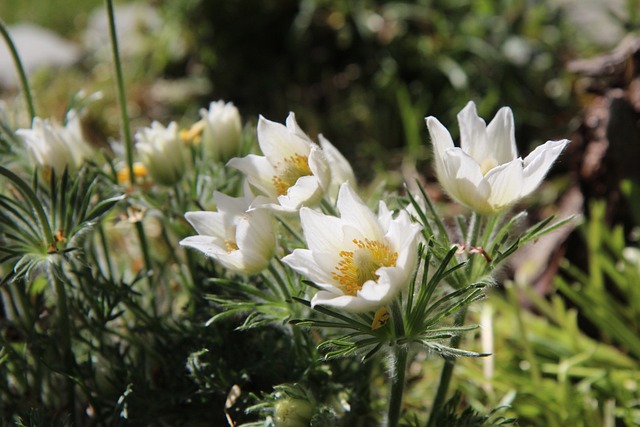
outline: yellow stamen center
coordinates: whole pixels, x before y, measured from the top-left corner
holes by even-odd
[[[279,174],[273,177],[273,182],[276,188],[278,196],[286,194],[288,189],[294,185],[300,177],[313,175],[308,163],[308,156],[297,154],[287,158],[275,167]]]
[[[498,162],[493,158],[485,158],[480,165],[481,171],[484,177],[490,170],[498,166]]]
[[[232,241],[228,240],[225,240],[224,242],[227,249],[227,253],[231,253],[239,249],[236,243]]]
[[[335,269],[336,271],[333,275],[333,279],[337,281],[342,290],[348,295],[355,296],[358,291],[362,289],[363,284],[369,280],[379,280],[379,275],[375,272],[382,267],[390,267],[395,265],[398,256],[397,252],[393,252],[388,244],[378,241],[373,241],[368,239],[362,240],[354,239],[353,242],[356,246],[355,250],[351,251],[341,251],[339,255],[341,259]]]

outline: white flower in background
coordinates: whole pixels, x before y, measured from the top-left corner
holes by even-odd
[[[557,158],[568,143],[569,140],[549,141],[538,147],[525,158],[518,157],[515,136],[513,114],[509,107],[502,107],[488,126],[477,114],[476,105],[470,101],[458,115],[460,131],[460,147],[456,147],[447,129],[435,117],[427,117],[426,122],[433,142],[436,171],[440,183],[453,199],[481,214],[493,214],[508,208],[522,198],[531,194],[539,185]]]
[[[136,147],[141,159],[152,179],[158,183],[164,185],[169,186],[173,185],[181,179],[186,169],[187,161],[184,145],[179,137],[177,123],[171,122],[166,128],[161,124],[155,121],[150,126],[141,129],[135,134]]]
[[[72,110],[67,114],[67,125],[64,127],[47,119],[34,118],[31,129],[19,129],[15,133],[23,139],[27,147],[29,154],[34,162],[41,167],[53,169],[59,177],[67,167],[71,173],[80,168],[85,161],[93,156],[94,150],[83,137],[78,114]]]
[[[246,175],[248,182],[273,202],[269,206],[275,209],[292,212],[297,210],[302,206],[312,205],[320,201],[325,191],[330,185],[331,173],[327,158],[320,147],[314,143],[301,131],[296,122],[294,113],[290,113],[286,121],[286,126],[260,117],[257,128],[258,143],[264,156],[260,156],[251,154],[242,158],[234,158],[229,161],[228,165],[237,169]]]
[[[273,225],[273,217],[268,210],[258,209],[248,210],[254,198],[250,197],[233,198],[217,191],[212,198],[218,207],[216,212],[201,211],[185,213],[185,218],[192,225],[199,235],[188,237],[181,241],[179,245],[193,248],[218,261],[226,268],[237,273],[254,274],[264,270],[268,265],[274,253],[276,244],[276,237]]]
[[[412,222],[407,212],[401,211],[395,220],[384,202],[379,202],[379,212],[377,216],[367,207],[347,183],[340,187],[337,202],[340,218],[326,215],[305,207],[300,210],[301,222],[308,249],[297,249],[282,259],[286,264],[315,283],[321,289],[313,298],[310,304],[335,307],[352,312],[373,311],[386,304],[409,283],[417,265],[418,247],[418,237],[422,227]]]
[[[202,132],[201,141],[205,155],[217,161],[225,161],[237,155],[241,146],[242,134],[241,119],[238,109],[231,103],[226,103],[222,101],[219,101],[210,103],[209,109],[201,109],[200,113],[203,119],[198,123],[202,123]]]

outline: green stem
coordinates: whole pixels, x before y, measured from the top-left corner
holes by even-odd
[[[393,365],[391,375],[391,382],[390,399],[388,413],[388,427],[397,427],[399,424],[402,406],[405,377],[406,368],[408,359],[408,351],[405,345],[396,345],[393,357]]]
[[[396,343],[394,347],[394,351],[392,363],[390,397],[389,402],[387,427],[397,427],[399,424],[402,406],[404,388],[405,376],[408,358],[408,351],[407,347]],[[396,299],[392,305],[392,313],[396,340],[405,336],[404,321],[399,301]]]
[[[7,30],[5,23],[0,19],[0,31],[9,49],[17,70],[18,75],[29,113],[31,121],[32,123],[36,115],[32,96],[28,81],[23,65],[16,48]]]
[[[72,350],[71,335],[71,324],[68,305],[66,290],[63,282],[57,278],[53,270],[55,267],[51,266],[48,271],[48,277],[55,290],[57,300],[58,322],[60,332],[61,342],[60,342],[63,360],[64,372],[66,379],[66,403],[72,415],[72,420],[75,420],[75,384],[73,380],[73,373],[75,364]]]
[[[145,266],[148,273],[153,272],[153,267],[145,232],[143,227],[142,220],[135,222],[136,231],[138,236]],[[151,275],[147,276],[147,280],[150,290],[154,289],[153,288],[153,280]],[[152,307],[154,315],[157,315],[156,310],[155,303],[152,302]]]
[[[131,136],[129,118],[127,109],[125,88],[121,62],[119,52],[115,22],[113,0],[105,0],[109,25],[109,31],[112,47],[112,52],[116,77],[116,83],[122,123],[122,136],[125,144],[127,165],[129,169],[131,184],[135,184],[135,176],[133,170],[133,144]]]
[[[447,358],[444,363],[440,378],[440,380],[429,419],[426,427],[434,427],[436,420],[444,405],[451,380],[456,359],[454,358]],[[457,313],[454,323],[455,326],[462,326],[466,317],[467,308],[466,306]],[[457,335],[450,339],[450,347],[454,348],[458,348],[461,340],[461,335]]]

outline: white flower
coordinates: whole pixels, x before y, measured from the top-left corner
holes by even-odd
[[[292,212],[297,210],[302,206],[308,206],[319,202],[330,183],[331,171],[326,157],[321,148],[310,140],[300,129],[296,123],[294,114],[290,113],[286,121],[286,126],[260,117],[257,128],[258,143],[264,156],[260,156],[251,154],[242,158],[234,158],[229,161],[228,165],[237,169],[245,174],[249,183],[274,202],[269,206],[275,209]]]
[[[254,274],[264,270],[268,265],[275,251],[276,237],[273,226],[273,217],[268,210],[256,209],[248,211],[253,198],[247,197],[234,198],[219,192],[215,192],[213,198],[217,206],[217,212],[200,211],[186,213],[185,217],[199,234],[182,240],[179,245],[193,248],[218,261],[226,268],[237,273]]]
[[[85,160],[89,159],[93,156],[94,150],[86,141],[82,135],[79,119],[76,112],[70,110],[67,116],[67,125],[64,127],[47,119],[34,118],[31,129],[19,129],[15,133],[22,138],[27,146],[28,151],[33,161],[40,166],[53,169],[57,175],[61,175],[67,167],[70,172],[73,172],[81,167]]]
[[[554,162],[568,143],[568,140],[548,141],[531,152],[524,160],[518,156],[515,139],[513,114],[510,108],[502,107],[488,126],[477,114],[476,105],[470,101],[458,115],[460,131],[460,147],[456,147],[447,129],[435,117],[427,117],[426,121],[432,139],[437,175],[441,185],[453,199],[481,214],[492,214],[508,208],[522,198],[532,193],[539,185]]]
[[[384,202],[379,202],[379,212],[377,218],[347,183],[340,187],[337,203],[341,218],[325,215],[304,206],[300,211],[301,222],[308,249],[297,249],[282,259],[286,264],[315,283],[322,289],[313,298],[310,304],[330,306],[353,312],[372,311],[386,304],[409,283],[416,267],[418,251],[418,238],[421,228],[418,224],[412,223],[407,212],[401,211],[395,220]]]
[[[216,161],[220,160],[225,161],[237,155],[241,144],[241,137],[242,132],[240,115],[238,109],[231,103],[226,103],[222,101],[218,101],[210,103],[209,109],[201,109],[200,112],[204,126],[202,132],[202,137],[201,141],[205,154]]]
[[[186,169],[187,161],[184,145],[179,137],[177,123],[171,122],[166,128],[158,122],[154,121],[150,127],[146,127],[138,131],[135,136],[136,142],[136,148],[142,160],[153,180],[162,185],[171,186],[181,179]]]

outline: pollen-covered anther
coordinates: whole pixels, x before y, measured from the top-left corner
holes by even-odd
[[[227,250],[227,253],[231,253],[235,251],[239,250],[239,248],[235,242],[229,240],[225,240],[224,242]]]
[[[382,267],[390,267],[395,266],[398,256],[397,252],[392,251],[389,245],[383,242],[367,239],[362,240],[354,239],[353,242],[356,248],[352,251],[341,251],[339,254],[340,260],[335,268],[335,272],[332,277],[337,281],[341,289],[348,295],[355,296],[365,283],[369,280],[378,281],[379,275],[375,272]]]
[[[276,188],[278,196],[286,194],[288,189],[294,185],[300,177],[313,175],[308,163],[308,156],[297,154],[284,159],[284,160],[275,167],[279,174],[273,177],[273,182]]]

